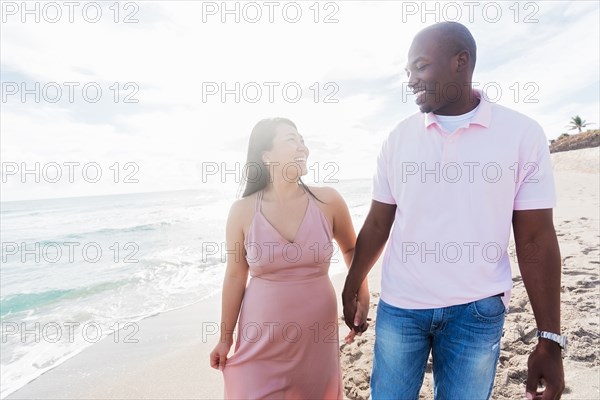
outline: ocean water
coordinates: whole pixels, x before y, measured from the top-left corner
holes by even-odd
[[[225,223],[229,207],[235,198],[235,192],[215,189],[202,191],[181,191],[10,202],[1,202],[0,217],[1,254],[0,275],[0,315],[2,330],[0,361],[0,398],[4,398],[33,379],[116,331],[128,335],[134,332],[133,321],[192,304],[220,291],[224,272],[224,251]],[[347,201],[356,230],[361,226],[370,203],[370,180],[350,180],[332,184]],[[341,273],[345,270],[343,261],[333,256],[330,274]]]

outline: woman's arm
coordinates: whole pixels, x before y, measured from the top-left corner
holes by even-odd
[[[357,309],[356,300],[360,291],[361,283],[367,277],[369,272],[379,257],[384,248],[390,233],[395,217],[396,205],[392,205],[383,203],[373,200],[370,210],[363,225],[358,236],[355,254],[347,277],[342,294],[342,299],[344,307],[344,319],[349,328],[361,332],[366,327],[357,325],[354,317]]]
[[[353,226],[349,210],[346,203],[340,194],[332,188],[331,191],[331,204],[334,211],[333,216],[333,233],[334,239],[339,246],[348,269],[350,267],[354,252],[357,237]],[[361,294],[368,299],[369,297],[368,284],[368,280],[366,277],[362,283],[359,290],[359,297]]]
[[[226,229],[227,264],[224,278],[222,294],[222,304],[220,338],[219,342],[211,354],[210,360],[212,368],[217,368],[222,370],[225,365],[229,351],[233,343],[233,335],[241,307],[248,276],[248,265],[245,258],[244,237],[242,226],[244,219],[244,208],[239,200],[231,208],[228,218]]]
[[[356,234],[352,222],[349,210],[346,203],[340,194],[336,190],[329,188],[327,196],[327,202],[333,211],[333,236],[339,247],[342,253],[347,267],[349,268],[354,254],[356,239]],[[359,335],[368,327],[367,319],[370,301],[370,295],[368,285],[368,278],[365,277],[360,286],[357,297],[357,306],[356,313],[354,317],[356,325],[361,327]],[[356,332],[352,329],[346,337],[346,342],[351,342]]]

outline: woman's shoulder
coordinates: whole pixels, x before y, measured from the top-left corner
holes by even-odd
[[[253,214],[255,208],[257,193],[252,194],[238,199],[233,202],[230,208],[230,212],[229,213],[230,217],[237,217],[237,218],[254,215]]]
[[[331,187],[321,186],[307,186],[312,193],[320,200],[325,203],[329,205],[334,205],[338,204],[343,201],[343,199],[339,192],[335,189]]]

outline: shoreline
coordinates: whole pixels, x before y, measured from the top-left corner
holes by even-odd
[[[8,400],[19,399],[104,399],[111,398],[134,399],[162,399],[166,398],[189,399],[214,399],[223,398],[223,380],[221,372],[209,367],[209,357],[218,337],[213,333],[220,320],[221,296],[220,291],[199,302],[145,318],[135,323],[140,328],[135,336],[139,343],[127,343],[122,340],[115,342],[112,334],[42,374],[4,398]],[[342,272],[329,276],[337,295],[338,315],[342,315],[341,293],[346,274]],[[378,290],[380,275],[380,262],[378,261],[369,275],[369,286],[371,291]],[[339,336],[342,343],[348,329],[341,320]]]
[[[204,326],[209,331],[220,319],[220,291],[196,303],[148,317],[135,323],[139,328],[134,339],[138,343],[126,342],[122,340],[114,341],[112,334],[38,377],[6,397],[6,399],[57,399],[156,398],[215,398],[222,397],[222,392],[213,387],[200,385],[201,377],[214,372],[218,377],[218,372],[208,366],[208,355],[213,345],[208,336],[203,340],[201,332]],[[205,362],[193,360],[204,356],[206,352]],[[204,397],[197,397],[198,393]]]

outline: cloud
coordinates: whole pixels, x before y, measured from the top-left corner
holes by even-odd
[[[589,121],[600,123],[598,112],[598,3],[589,2],[536,2],[537,10],[519,2],[518,24],[513,3],[500,3],[503,17],[495,24],[482,16],[483,2],[476,10],[471,24],[463,2],[441,2],[434,14],[408,14],[407,2],[349,2],[298,3],[303,15],[297,23],[287,22],[282,8],[294,11],[289,2],[282,2],[274,9],[272,23],[268,21],[268,9],[257,1],[262,13],[260,21],[251,23],[253,9],[245,3],[227,2],[230,11],[237,6],[240,23],[235,23],[236,13],[225,13],[220,2],[139,2],[136,9],[120,6],[117,24],[111,3],[102,3],[102,20],[90,24],[76,12],[73,24],[63,19],[57,23],[21,21],[18,14],[3,22],[0,77],[3,83],[25,83],[27,88],[55,82],[65,90],[65,82],[77,82],[75,102],[64,96],[58,102],[21,100],[17,94],[2,104],[2,160],[46,163],[67,161],[98,162],[111,174],[110,165],[132,162],[139,166],[140,183],[134,185],[73,183],[65,182],[27,185],[13,180],[3,186],[2,200],[209,187],[209,183],[226,186],[233,182],[203,182],[202,167],[214,163],[243,163],[249,134],[258,119],[282,115],[295,121],[311,149],[310,160],[322,170],[325,163],[335,163],[338,178],[370,177],[382,139],[400,120],[417,111],[412,98],[404,96],[406,54],[415,33],[440,19],[450,3],[461,5],[463,19],[478,42],[478,61],[475,80],[499,83],[503,94],[499,102],[536,118],[543,125],[549,138],[559,136],[572,115],[578,114]],[[87,83],[102,88],[101,101],[88,102],[80,90]],[[121,23],[128,14],[138,19],[139,23]],[[538,18],[537,24],[522,23],[527,15]],[[537,103],[523,102],[526,95],[538,99]],[[125,103],[126,95],[138,102]],[[294,98],[298,87],[302,96]]]

